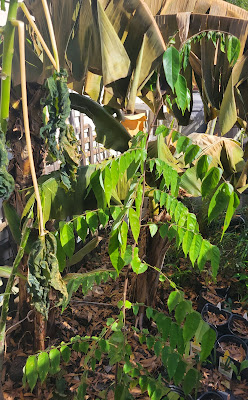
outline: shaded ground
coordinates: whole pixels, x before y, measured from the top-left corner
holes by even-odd
[[[63,364],[62,369],[56,378],[48,378],[43,385],[37,385],[32,394],[22,387],[22,370],[27,356],[32,354],[32,336],[30,332],[23,332],[19,324],[7,337],[7,350],[5,368],[5,382],[3,387],[6,400],[57,399],[73,399],[80,384],[80,380],[84,371],[84,362],[85,356],[78,352],[74,351],[68,364]],[[84,336],[99,335],[106,322],[107,318],[116,318],[119,313],[117,303],[123,299],[123,293],[125,274],[125,269],[116,281],[111,280],[98,286],[94,286],[92,290],[84,297],[80,290],[73,295],[71,302],[62,315],[56,308],[55,325],[48,331],[47,346],[58,346],[62,341],[69,342],[71,337],[77,335]],[[168,273],[185,292],[185,297],[191,300],[195,309],[197,309],[200,289],[208,280],[208,272],[200,276],[188,268],[187,261],[179,257],[176,265],[169,258],[167,267]],[[114,399],[112,388],[115,380],[115,366],[110,366],[105,358],[97,364],[95,372],[89,371],[88,379],[87,400],[104,399],[108,390],[107,400]],[[147,346],[140,343],[132,328],[135,324],[135,316],[131,310],[127,310],[126,329],[127,336],[132,347],[134,355],[134,362],[138,362],[147,369],[152,376],[157,377],[164,372],[161,360],[154,355],[153,351],[148,351]],[[245,381],[240,382],[233,380],[229,382],[215,369],[202,369],[202,378],[200,391],[209,387],[223,391],[231,389],[237,399],[248,400],[248,386]],[[100,254],[96,254],[88,260],[86,264],[77,272],[84,272],[95,268],[103,267],[107,269],[111,267],[105,244],[102,245]],[[166,304],[170,288],[165,284],[160,283],[156,303],[158,311],[168,313]],[[227,280],[222,275],[218,279],[217,286],[229,286],[231,281],[231,294],[236,292],[237,279]],[[145,400],[150,398],[146,395],[141,393],[138,388],[134,388],[132,394],[135,399]],[[9,317],[8,326],[13,325],[13,319]],[[144,321],[145,327],[148,321]],[[154,328],[150,326],[150,331]]]

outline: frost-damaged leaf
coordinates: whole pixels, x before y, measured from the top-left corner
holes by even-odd
[[[171,46],[165,52],[163,56],[163,65],[165,73],[166,79],[173,92],[174,92],[174,88],[176,83],[178,79],[180,68],[180,55],[178,51],[175,47]]]
[[[74,234],[73,225],[70,221],[70,223],[64,223],[60,229],[60,239],[62,247],[64,251],[69,258],[72,257],[73,254],[75,249],[75,241]]]
[[[37,360],[36,356],[32,356],[28,357],[25,367],[25,373],[27,381],[30,387],[30,388],[32,392],[36,384],[38,377],[37,364]]]
[[[210,222],[217,218],[220,214],[220,213],[224,211],[228,205],[229,201],[234,189],[232,185],[228,183],[224,182],[218,188],[214,194],[210,202],[208,212],[208,218],[209,222]]]
[[[39,354],[37,362],[37,369],[41,383],[43,383],[50,369],[50,363],[48,354],[45,352]]]
[[[57,290],[62,300],[67,299],[68,295],[65,283],[63,281],[59,271],[59,264],[56,256],[57,250],[57,242],[55,236],[49,232],[45,235],[39,237],[34,244],[30,253],[28,264],[28,292],[31,294],[32,302],[37,310],[47,318],[48,318],[49,302],[49,298],[48,294],[52,286],[56,290]]]

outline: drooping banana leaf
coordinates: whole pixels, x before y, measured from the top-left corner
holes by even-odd
[[[129,148],[128,143],[131,138],[131,136],[120,122],[111,115],[100,105],[89,98],[85,96],[74,93],[71,93],[70,96],[71,104],[71,108],[79,111],[86,114],[94,122],[96,129],[97,136],[96,140],[101,143],[107,148],[111,148],[117,151],[124,152]]]
[[[90,94],[94,93],[94,98],[98,100],[101,90],[99,83],[101,78],[109,95],[108,102],[117,100],[123,106],[127,106],[133,112],[135,97],[141,89],[159,64],[165,47],[162,37],[151,12],[146,4],[141,0],[134,0],[130,3],[122,0],[84,0],[47,0],[50,9],[57,43],[61,66],[67,67],[72,88],[82,93],[85,84],[86,93]],[[51,73],[52,67],[50,61],[36,40],[33,41],[34,60],[32,60],[33,70],[32,79],[41,82]],[[25,0],[25,3],[33,16],[37,25],[49,48],[52,52],[51,44],[41,0]],[[18,84],[21,79],[16,69],[14,84]],[[99,77],[96,79],[86,79],[89,73]],[[21,10],[18,17],[28,23]],[[40,72],[40,61],[43,60],[43,68]],[[30,28],[27,23],[27,33]],[[30,63],[27,53],[27,63]],[[31,30],[31,35],[35,37]]]

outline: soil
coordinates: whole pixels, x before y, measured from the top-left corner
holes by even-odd
[[[213,293],[215,292],[205,291],[207,292],[202,292],[202,297],[210,303],[216,306],[220,303],[222,303],[224,301],[223,298],[219,297],[216,293],[217,292]]]
[[[62,370],[57,380],[53,377],[48,377],[43,385],[39,383],[31,394],[29,389],[22,386],[22,370],[26,358],[33,353],[32,333],[28,330],[24,330],[22,326],[17,324],[13,330],[7,335],[7,351],[5,359],[3,382],[4,400],[57,400],[65,398],[69,400],[74,399],[84,370],[84,362],[85,356],[73,350],[68,364],[62,364]],[[106,325],[107,318],[116,318],[119,313],[117,303],[123,299],[124,285],[127,269],[123,269],[116,281],[110,280],[94,287],[85,297],[80,289],[73,295],[70,303],[62,315],[60,309],[55,308],[55,326],[51,329],[46,343],[46,347],[57,346],[63,341],[67,343],[73,336],[98,335]],[[101,399],[114,400],[114,393],[111,389],[115,380],[116,367],[109,364],[108,360],[102,359],[96,366],[95,372],[89,369],[87,394],[84,400],[92,400]],[[139,342],[132,328],[135,324],[135,317],[131,310],[126,310],[126,334],[134,356],[134,361],[143,365],[152,376],[156,378],[165,371],[160,358],[156,357],[152,350],[148,350],[146,345]],[[200,383],[199,392],[204,392],[210,388],[214,390],[225,391],[229,384],[215,368],[211,369],[201,368],[202,379]],[[88,272],[98,267],[110,269],[111,265],[107,251],[107,243],[103,239],[100,252],[90,256],[88,260],[76,271],[81,273]],[[185,298],[192,301],[193,307],[197,309],[199,293],[201,287],[200,276],[191,271],[184,280],[182,286],[185,293]],[[168,314],[167,302],[170,291],[169,284],[160,282],[156,299],[156,310]],[[237,393],[236,400],[247,400],[248,386],[246,382],[232,381],[232,392]],[[149,400],[148,394],[141,393],[140,388],[133,388],[131,392],[134,400]],[[7,330],[16,321],[15,314],[9,314]],[[187,268],[187,260],[180,259],[182,272]],[[149,326],[149,321],[144,320],[144,328],[148,328],[153,335],[153,326]],[[173,267],[168,267],[166,272],[170,277],[174,271]],[[63,396],[59,394],[59,384],[63,387]],[[131,280],[135,275],[130,274],[129,287],[131,286]],[[224,281],[223,276],[217,279]]]
[[[219,326],[225,324],[228,320],[228,316],[221,313],[220,314],[214,313],[216,312],[206,311],[208,312],[204,313],[204,320],[208,323],[215,326]]]
[[[243,338],[248,339],[248,321],[242,320],[238,318],[233,318],[232,321],[230,328],[231,328],[232,332],[238,336]]]
[[[229,351],[230,358],[241,363],[241,362],[245,360],[246,356],[246,352],[241,344],[240,345],[235,343],[229,342],[220,342],[218,347],[217,350],[218,351],[224,354],[227,351]]]

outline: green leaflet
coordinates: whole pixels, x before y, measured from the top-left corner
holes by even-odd
[[[207,331],[204,334],[201,340],[201,349],[200,358],[203,362],[209,356],[213,348],[214,344],[216,340],[216,334],[215,330],[209,327]]]
[[[169,312],[173,311],[178,304],[182,301],[183,297],[182,298],[182,293],[177,290],[170,293],[167,303],[169,310]]]
[[[239,204],[240,203],[238,195],[234,192],[232,192],[230,198],[229,197],[229,202],[225,218],[223,230],[221,238],[222,239],[224,234],[228,227],[230,223],[235,211]]]
[[[215,189],[221,177],[223,172],[222,169],[216,167],[212,167],[207,173],[204,179],[203,180],[201,190],[202,196],[204,197],[211,193],[212,190]]]
[[[187,315],[185,323],[183,329],[183,335],[185,343],[192,339],[196,332],[198,327],[201,320],[201,316],[198,312],[194,311],[193,312]]]
[[[60,239],[61,245],[66,255],[70,258],[71,258],[74,252],[75,248],[75,240],[74,236],[73,223],[71,222],[69,223],[61,223],[60,226]]]
[[[29,357],[28,358],[25,367],[25,376],[28,383],[32,392],[36,384],[38,377],[37,365],[37,361],[36,356],[31,356]]]
[[[240,50],[240,41],[237,37],[230,35],[228,35],[227,38],[227,57],[230,64],[234,65],[236,62],[239,56]]]
[[[43,236],[38,238],[31,249],[28,262],[28,291],[31,295],[33,304],[37,310],[47,318],[48,318],[49,302],[48,294],[51,287],[58,291],[60,296],[65,299],[68,297],[67,289],[61,277],[59,270],[59,264],[56,256],[57,248],[57,241],[53,234],[47,233]]]
[[[185,165],[190,164],[198,157],[202,150],[198,145],[195,145],[193,144],[189,146],[188,147],[185,152],[184,161],[185,161]]]
[[[212,221],[220,215],[220,213],[224,211],[228,205],[232,194],[233,192],[233,187],[231,184],[224,182],[218,188],[214,194],[210,202],[208,212],[208,219],[210,223]],[[230,213],[235,211],[231,205],[230,207],[228,216],[228,220],[230,217]],[[237,198],[235,201],[236,205],[237,203]],[[234,199],[233,197],[233,201],[234,203]],[[227,230],[227,226],[226,224],[226,228]]]
[[[138,213],[132,208],[130,208],[129,211],[129,220],[131,228],[135,242],[137,243],[138,241],[140,230],[140,222]]]
[[[203,180],[205,176],[208,171],[209,167],[210,164],[212,159],[211,157],[207,155],[204,155],[200,157],[196,165],[196,174],[198,179],[199,177],[202,181]]]
[[[188,395],[193,389],[193,388],[197,386],[199,378],[199,374],[197,370],[192,368],[187,372],[187,373],[184,379],[183,384],[183,389],[185,394]]]
[[[46,378],[48,373],[50,369],[50,363],[48,354],[45,352],[41,353],[40,353],[37,360],[37,370],[42,384]]]
[[[163,56],[163,65],[166,79],[173,92],[174,92],[175,85],[178,79],[180,68],[180,59],[178,50],[175,47],[171,46],[165,52]]]
[[[53,375],[60,371],[60,351],[56,348],[52,349],[51,349],[49,353],[50,365],[50,371],[49,371],[51,375]]]

